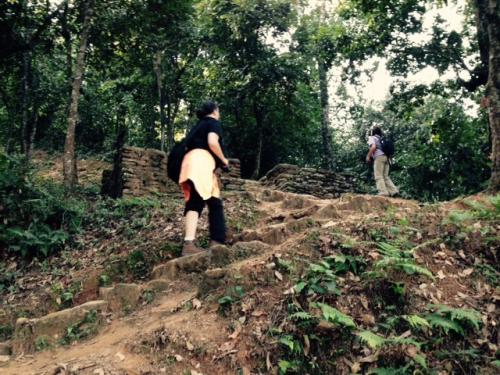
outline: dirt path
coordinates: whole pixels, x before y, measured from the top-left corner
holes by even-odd
[[[238,352],[233,335],[238,326],[229,327],[229,322],[218,314],[213,303],[194,300],[186,310],[182,304],[196,297],[197,289],[193,283],[192,289],[161,296],[150,305],[138,310],[127,316],[113,320],[91,340],[76,343],[69,347],[62,347],[16,358],[6,367],[0,369],[0,373],[7,375],[34,374],[40,375],[67,374],[184,374],[187,369],[194,374],[234,374],[234,369],[228,370],[232,365],[219,359]],[[259,253],[227,265],[225,270],[237,276],[257,273],[274,253],[285,253],[301,242],[311,226],[342,226],[353,225],[375,209],[385,207],[388,199],[376,197],[347,196],[336,200],[323,200],[312,197],[274,191],[253,186],[248,192],[258,201],[258,209],[264,213],[264,220],[254,229],[243,233],[240,240],[244,243],[255,238],[264,241]],[[168,346],[170,351],[162,358],[163,364],[151,363],[150,353]],[[391,204],[404,210],[414,210],[418,208],[415,202],[392,199]],[[251,359],[239,355],[242,363]],[[243,367],[243,374],[250,374],[247,369]]]

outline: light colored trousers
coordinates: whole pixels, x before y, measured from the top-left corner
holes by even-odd
[[[375,158],[374,165],[374,176],[376,183],[377,190],[379,195],[394,195],[399,193],[398,189],[393,183],[389,176],[390,165],[388,159],[386,155],[382,155]]]

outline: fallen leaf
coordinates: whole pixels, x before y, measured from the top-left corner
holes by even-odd
[[[472,274],[474,270],[473,268],[467,268],[469,269],[465,269],[461,274],[464,276],[468,276]]]
[[[182,362],[184,359],[181,355],[177,354],[174,355],[174,356],[177,362]]]
[[[125,356],[120,352],[118,352],[114,355],[121,361],[123,361],[125,358]]]
[[[283,280],[283,276],[282,275],[279,271],[275,271],[274,273],[277,279],[281,281]]]
[[[236,339],[241,332],[242,330],[242,326],[239,324],[237,324],[235,329],[233,333],[228,336],[231,339]]]
[[[446,278],[446,276],[442,270],[439,270],[437,273],[437,277],[442,280],[442,279]]]
[[[197,310],[201,308],[202,304],[200,300],[196,298],[195,297],[192,301],[193,308]]]
[[[308,356],[310,351],[310,341],[308,335],[304,335],[304,352],[305,356]]]
[[[186,347],[189,351],[193,351],[194,350],[194,346],[191,342],[187,341],[186,342]]]
[[[272,368],[271,362],[270,359],[270,354],[268,351],[266,354],[266,364],[267,370],[271,370]]]
[[[263,315],[267,315],[265,314],[267,313],[261,310],[257,310],[253,311],[251,315],[255,317],[259,317]]]
[[[360,362],[354,362],[353,364],[352,362],[351,368],[351,372],[354,373],[359,373],[361,369],[361,365]]]

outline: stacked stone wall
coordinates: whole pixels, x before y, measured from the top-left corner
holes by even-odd
[[[180,192],[178,185],[169,179],[167,172],[167,153],[154,149],[146,149],[135,147],[123,147],[119,157],[116,159],[112,170],[103,171],[102,190],[103,194],[115,197],[124,197],[145,196],[156,193],[163,194]],[[229,173],[223,173],[223,186],[235,186],[235,181],[240,177],[240,162],[236,159],[230,159],[231,168]]]
[[[279,164],[267,173],[259,182],[264,185],[275,188],[279,190],[301,194],[308,194],[327,199],[338,198],[342,193],[353,192],[360,192],[358,185],[356,176],[352,174],[343,172],[341,173],[335,173],[325,170],[310,168],[301,168],[295,165],[285,164]]]

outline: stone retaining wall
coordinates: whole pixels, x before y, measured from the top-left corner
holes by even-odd
[[[301,168],[295,165],[285,164],[279,164],[267,173],[260,181],[263,185],[276,188],[276,189],[288,192],[313,195],[321,198],[330,199],[338,197],[343,193],[352,192],[360,192],[355,175],[348,173],[335,173],[324,170],[309,168]]]
[[[135,147],[124,147],[116,162],[114,163],[113,170],[107,170],[103,172],[102,185],[102,193],[114,197],[122,197],[144,196],[156,193],[179,193],[179,187],[173,182],[169,178],[167,174],[167,153],[154,149],[146,149]],[[229,173],[222,175],[231,179],[236,179],[240,177],[240,162],[236,159],[230,159],[231,169]]]

